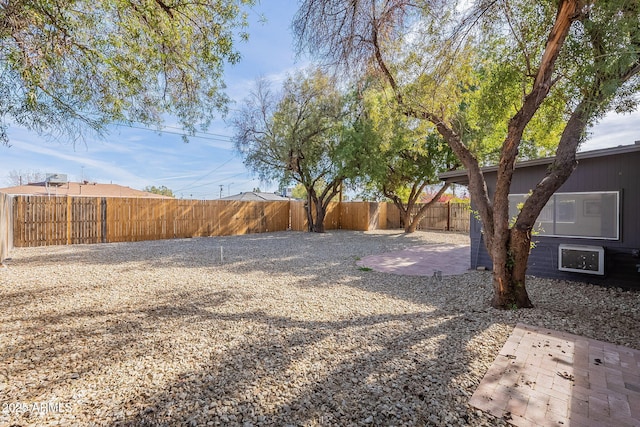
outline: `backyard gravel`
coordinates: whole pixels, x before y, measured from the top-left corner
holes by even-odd
[[[477,271],[433,281],[430,277],[401,276],[362,270],[355,263],[364,256],[435,243],[468,244],[467,235],[426,232],[405,235],[396,231],[362,232],[337,231],[320,234],[293,232],[149,242],[14,249],[0,274],[0,425],[99,425],[120,426],[165,425],[313,426],[408,425],[502,425],[506,422],[471,408],[466,404],[517,322],[554,329],[640,349],[640,294],[577,283],[529,278],[527,284],[535,309],[502,311],[490,308],[491,274]]]

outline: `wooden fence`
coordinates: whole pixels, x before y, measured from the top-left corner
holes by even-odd
[[[13,224],[15,247],[93,243],[124,242],[178,238],[255,233],[287,230],[289,226],[289,202],[203,201],[135,198],[54,197],[40,196],[15,196],[13,204],[14,219]]]
[[[295,201],[253,202],[216,200],[210,201],[134,198],[19,196],[7,196],[2,197],[0,221],[0,243],[4,235],[6,245],[0,247],[4,252],[11,243],[17,247],[95,243],[123,242],[179,238],[244,234],[286,230],[307,231],[306,203]],[[330,203],[325,220],[325,229],[371,230],[400,228],[399,212],[392,203],[356,202]],[[418,229],[429,229],[459,231],[469,231],[469,210],[465,205],[441,204],[433,207]]]
[[[13,243],[12,210],[12,197],[3,193],[0,193],[0,264],[8,255],[9,251],[12,247]]]
[[[464,232],[469,232],[470,220],[470,212],[469,205],[464,203],[455,203],[448,202],[444,203],[436,203],[428,209],[426,215],[418,224],[417,230],[435,230]],[[391,229],[402,228],[401,224],[400,213],[396,206],[392,203],[388,203],[387,214],[387,228]],[[422,205],[418,205],[414,207],[413,213],[416,214]]]
[[[387,210],[389,204],[385,203],[369,202],[334,202],[329,204],[324,224],[326,230],[342,229],[349,230],[365,231],[377,229],[387,229]],[[295,201],[291,203],[291,229],[297,231],[305,231],[309,228],[306,213],[306,202]],[[391,209],[397,209],[391,204]]]

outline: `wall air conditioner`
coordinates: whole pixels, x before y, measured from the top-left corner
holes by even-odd
[[[564,271],[600,275],[604,275],[604,248],[599,246],[589,246],[561,244],[559,247],[559,258],[558,267],[560,271]]]
[[[47,173],[45,181],[49,184],[52,185],[58,185],[65,184],[68,182],[66,174]]]

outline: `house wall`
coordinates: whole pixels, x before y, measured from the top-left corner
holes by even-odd
[[[640,258],[633,255],[633,250],[640,250],[640,150],[635,152],[580,160],[578,167],[558,192],[620,191],[620,240],[612,240],[534,236],[536,246],[530,254],[527,273],[531,275],[601,284],[611,286],[618,286],[630,289],[640,289],[640,273],[635,265],[640,265]],[[605,248],[605,276],[600,276],[581,273],[566,272],[558,270],[558,248],[559,244],[567,244],[601,246]],[[528,193],[546,173],[547,165],[539,165],[516,169],[511,188],[511,194]],[[472,268],[483,266],[490,268],[492,264],[482,239],[480,222],[472,216],[470,229],[471,245],[471,262]],[[495,188],[496,172],[484,174],[491,195]]]

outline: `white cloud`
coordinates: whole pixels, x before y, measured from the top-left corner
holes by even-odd
[[[620,114],[610,113],[597,124],[590,132],[590,136],[581,147],[580,151],[585,151],[623,145],[629,145],[640,139],[640,109],[630,114]]]

